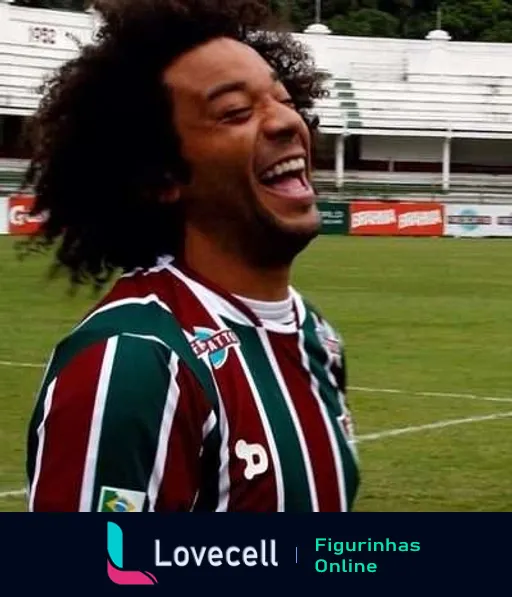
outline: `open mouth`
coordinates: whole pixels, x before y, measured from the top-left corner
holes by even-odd
[[[289,197],[303,198],[312,195],[313,190],[308,180],[306,172],[306,161],[303,157],[299,157],[281,161],[264,171],[259,177],[259,182],[270,190],[271,192]]]

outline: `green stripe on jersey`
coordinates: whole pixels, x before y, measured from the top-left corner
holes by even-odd
[[[277,448],[282,470],[284,489],[284,498],[285,512],[312,512],[312,505],[308,481],[300,444],[288,407],[272,368],[258,335],[257,329],[244,326],[230,322],[230,326],[239,338],[242,353],[254,380],[270,425]]]
[[[33,479],[38,439],[37,429],[42,420],[44,412],[44,399],[49,385],[64,367],[82,350],[108,338],[119,336],[123,348],[127,339],[138,340],[128,334],[140,336],[151,336],[158,339],[151,343],[158,347],[159,341],[166,346],[161,346],[162,351],[175,352],[195,376],[205,392],[205,395],[218,417],[218,395],[210,372],[204,363],[197,358],[182,330],[172,314],[163,308],[155,301],[147,302],[143,304],[134,301],[110,308],[92,315],[86,322],[59,343],[55,351],[42,387],[37,398],[29,429],[27,447],[28,452],[27,473],[29,480]],[[213,504],[218,498],[218,492],[213,479],[218,472],[218,465],[216,471],[210,471],[211,481],[202,495],[202,503]],[[219,450],[221,441],[219,427],[215,426],[208,438],[207,444],[214,452]],[[132,367],[131,376],[141,369],[141,363],[133,359],[126,364]],[[211,454],[210,459],[215,461],[216,456]],[[144,343],[148,341],[139,338],[139,342]]]
[[[48,375],[48,380],[52,380],[59,370],[63,367],[82,349],[104,339],[125,334],[133,334],[143,336],[153,336],[163,343],[180,357],[194,374],[205,391],[206,395],[216,412],[218,411],[218,395],[210,372],[204,363],[199,360],[194,353],[181,328],[172,314],[164,309],[156,302],[142,304],[133,302],[114,307],[95,314],[59,344]]]
[[[98,505],[102,486],[118,488],[146,493],[155,461],[162,421],[170,381],[170,373],[168,366],[170,351],[157,343],[131,337],[119,337],[115,354],[108,387],[97,451],[97,461],[91,510],[96,511]]]
[[[311,313],[308,308],[303,328],[307,353],[309,357],[311,372],[318,382],[321,399],[325,402],[330,420],[335,431],[336,439],[341,453],[348,506],[350,510],[355,500],[359,478],[359,472],[353,455],[341,431],[337,417],[341,416],[342,412],[338,397],[338,389],[330,383],[326,369],[328,362],[328,357],[316,332],[316,325]]]

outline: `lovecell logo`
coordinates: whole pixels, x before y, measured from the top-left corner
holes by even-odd
[[[107,569],[110,580],[116,584],[121,585],[151,585],[158,584],[155,576],[148,572],[133,570],[123,570],[123,533],[121,528],[116,524],[112,522],[107,522]]]

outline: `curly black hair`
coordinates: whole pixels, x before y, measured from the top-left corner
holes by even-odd
[[[317,71],[307,50],[288,33],[271,31],[264,27],[268,16],[263,0],[95,0],[92,5],[102,16],[102,25],[95,42],[81,48],[76,58],[65,63],[43,86],[41,102],[33,117],[31,158],[24,181],[24,188],[30,187],[35,198],[33,214],[47,216],[37,234],[27,240],[32,249],[55,248],[55,267],[66,269],[73,284],[91,282],[100,289],[118,269],[125,270],[152,265],[158,255],[180,251],[183,220],[179,203],[172,206],[161,199],[174,181],[186,182],[189,175],[187,164],[180,154],[180,141],[173,127],[170,95],[163,85],[161,74],[174,58],[198,45],[218,37],[229,37],[251,45],[276,70],[306,122],[314,130],[311,112],[315,98],[323,96],[323,76]]]

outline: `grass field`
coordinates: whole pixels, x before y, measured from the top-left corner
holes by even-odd
[[[502,240],[322,237],[297,261],[293,284],[319,306],[343,334],[347,347],[351,407],[355,418],[362,472],[362,482],[356,510],[361,511],[512,511],[512,241]],[[94,298],[85,291],[71,299],[62,283],[46,283],[46,259],[39,256],[21,264],[14,259],[12,238],[0,237],[0,511],[21,511],[26,507],[22,498],[4,493],[23,488],[26,426],[42,370],[31,365],[43,363],[53,345],[91,305]]]

